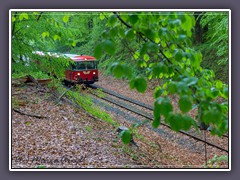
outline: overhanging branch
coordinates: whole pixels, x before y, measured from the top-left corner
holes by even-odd
[[[121,18],[117,12],[113,12],[117,17],[126,27],[131,28],[132,28],[132,26],[128,24]],[[143,33],[138,31],[137,32],[137,33],[141,38],[142,39],[146,42],[149,40],[151,42],[155,44],[156,44],[152,39],[148,38],[148,40],[145,38]],[[161,49],[159,49],[159,50],[162,55],[169,63],[173,65],[173,64],[169,58],[167,58],[167,57]],[[176,72],[180,74],[182,73],[177,69],[175,67]]]

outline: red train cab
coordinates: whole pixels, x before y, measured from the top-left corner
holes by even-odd
[[[74,61],[74,65],[73,63],[65,72],[65,84],[72,84],[70,85],[77,84],[93,84],[93,83],[98,81],[98,69],[97,67],[98,63],[96,59],[94,57],[85,55],[66,55],[69,57]]]

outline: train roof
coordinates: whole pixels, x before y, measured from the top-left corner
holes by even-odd
[[[64,54],[49,52],[36,51],[32,53],[42,56],[45,56],[47,54],[51,56],[57,57],[64,56],[70,58],[74,61],[76,62],[81,61],[94,61],[96,60],[95,57],[91,56],[84,55],[80,54],[82,55],[72,54]]]
[[[70,58],[72,59],[72,60],[76,62],[79,61],[95,61],[96,60],[95,57],[91,56],[82,55],[78,55]]]

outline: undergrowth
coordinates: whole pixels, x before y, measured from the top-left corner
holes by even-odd
[[[91,97],[89,95],[85,94],[84,95],[80,94],[80,89],[78,85],[76,86],[76,90],[74,91],[69,90],[66,94],[67,98],[74,102],[81,107],[88,113],[94,116],[95,117],[100,119],[106,122],[115,126],[116,127],[120,126],[119,125],[115,120],[113,120],[109,114],[103,111],[93,104]],[[64,93],[67,89],[61,85],[58,84],[57,86],[57,90],[60,94]],[[56,84],[55,85],[56,87]]]

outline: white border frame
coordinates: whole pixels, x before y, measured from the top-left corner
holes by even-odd
[[[231,116],[231,10],[229,9],[10,9],[9,12],[9,171],[231,171]],[[12,98],[11,93],[12,95],[11,82],[12,76],[11,71],[12,73],[11,64],[11,58],[12,60],[11,51],[12,46],[11,31],[12,28],[11,25],[12,18],[11,13],[17,11],[15,12],[27,11],[25,12],[32,11],[38,12],[40,11],[51,12],[55,11],[56,12],[75,12],[79,11],[86,12],[111,12],[116,11],[120,12],[120,11],[124,12],[141,11],[149,12],[168,11],[181,12],[204,11],[221,12],[221,11],[230,13],[229,14],[229,153],[228,157],[229,161],[229,168],[227,169],[204,169],[206,168],[198,169],[144,169],[91,169],[64,169],[66,168],[58,169],[12,169],[12,164],[11,157],[12,159],[12,154],[11,149],[12,151],[11,142],[12,138],[11,133],[11,128],[12,122],[11,124],[12,119],[11,115],[12,111],[11,107],[12,103],[11,98]]]

